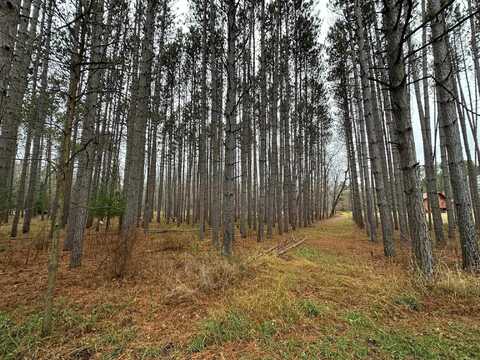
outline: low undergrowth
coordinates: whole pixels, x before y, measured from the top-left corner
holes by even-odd
[[[64,341],[93,332],[101,314],[97,312],[85,316],[62,301],[58,306],[54,308],[53,319],[53,326],[54,332],[48,336],[42,335],[43,315],[42,311],[37,311],[30,314],[24,318],[19,320],[15,320],[8,314],[0,311],[0,358],[5,359],[34,358],[40,357],[42,353],[41,349],[43,344],[53,339]]]

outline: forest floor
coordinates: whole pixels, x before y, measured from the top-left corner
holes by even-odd
[[[3,228],[0,235],[0,359],[328,359],[480,359],[480,278],[457,269],[458,253],[454,246],[437,254],[437,276],[428,284],[411,270],[408,246],[399,244],[399,256],[394,260],[384,259],[382,245],[369,242],[364,232],[355,227],[347,213],[295,232],[295,239],[306,239],[305,243],[281,256],[272,253],[260,255],[275,244],[292,237],[288,234],[257,245],[254,236],[236,240],[234,259],[227,261],[218,256],[207,241],[199,242],[186,227],[182,231],[139,236],[127,278],[120,280],[111,279],[109,267],[114,235],[93,232],[87,239],[83,264],[80,269],[68,270],[68,253],[62,253],[56,296],[54,332],[46,338],[40,335],[46,279],[46,251],[29,246],[35,239],[9,240]]]

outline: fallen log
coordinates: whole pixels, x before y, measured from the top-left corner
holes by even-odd
[[[306,241],[306,238],[305,238],[301,240],[284,248],[278,251],[277,250],[277,255],[282,255],[289,251],[290,250],[297,247]]]
[[[145,232],[149,234],[153,234],[172,233],[189,233],[194,232],[199,230],[194,229],[190,230],[172,229],[163,229],[161,230],[146,230]]]
[[[285,242],[279,243],[271,247],[260,253],[256,256],[254,256],[247,260],[247,264],[262,257],[263,256],[269,255],[271,253],[276,252],[276,255],[279,256],[284,254],[290,250],[297,247],[306,241],[306,238],[305,238],[298,241],[293,242],[295,243],[289,242]],[[296,240],[295,235],[294,237],[293,233],[291,238],[292,240]]]

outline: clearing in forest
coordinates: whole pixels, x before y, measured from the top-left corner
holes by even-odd
[[[277,243],[290,238],[290,234],[257,244],[253,235],[246,239],[236,238],[234,258],[229,262],[218,256],[208,241],[200,242],[189,232],[162,233],[138,239],[128,276],[120,282],[108,276],[108,237],[88,236],[84,265],[80,268],[69,271],[67,254],[62,254],[56,298],[54,334],[46,338],[40,335],[42,307],[46,283],[46,250],[33,250],[12,241],[2,241],[0,267],[0,358],[77,359],[351,359],[478,359],[480,352],[480,280],[457,269],[452,264],[450,251],[439,255],[437,276],[431,284],[426,284],[410,271],[408,245],[395,261],[384,259],[382,245],[369,242],[364,232],[355,227],[349,215],[344,214],[294,233],[297,240],[307,238],[304,243],[280,256],[273,252],[258,256]]]

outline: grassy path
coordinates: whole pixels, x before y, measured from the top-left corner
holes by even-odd
[[[266,268],[253,282],[256,288],[238,289],[231,294],[231,300],[204,322],[202,337],[214,343],[210,349],[200,353],[198,358],[223,354],[227,358],[264,359],[480,359],[479,279],[450,271],[440,275],[434,284],[426,284],[415,280],[415,276],[408,269],[408,249],[401,249],[399,258],[394,261],[384,259],[382,245],[370,243],[364,233],[354,226],[349,216],[342,215],[300,231],[297,237],[307,237],[306,244],[283,259],[270,258],[266,263]]]

